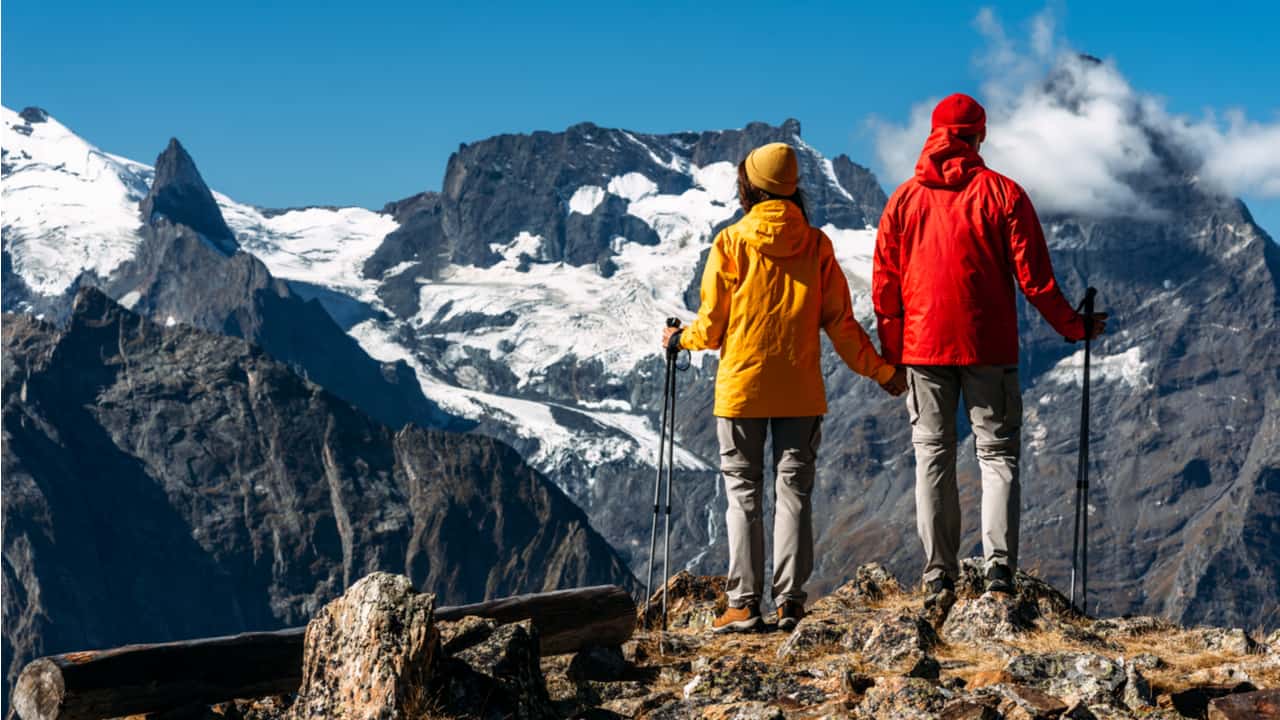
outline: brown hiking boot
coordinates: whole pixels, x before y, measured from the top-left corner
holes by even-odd
[[[711,630],[715,634],[757,631],[764,623],[760,613],[758,605],[753,605],[745,608],[738,608],[730,607],[722,614],[714,620]]]
[[[805,611],[802,603],[788,600],[779,605],[777,609],[777,629],[783,631],[790,631],[794,629],[798,623],[805,615]]]

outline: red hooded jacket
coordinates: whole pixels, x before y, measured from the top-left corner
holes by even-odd
[[[1037,215],[1026,193],[1015,182],[987,168],[974,148],[945,128],[935,129],[928,138],[912,178],[901,185],[889,199],[880,221],[874,259],[872,291],[883,355],[890,363],[910,365],[1016,365],[1019,359],[1014,278],[1028,299],[1059,334],[1071,340],[1084,339],[1083,319],[1067,302],[1055,280],[1046,243]]]

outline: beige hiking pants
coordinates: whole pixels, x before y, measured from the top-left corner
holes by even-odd
[[[1022,405],[1017,368],[996,366],[915,366],[908,368],[909,389],[907,397],[916,461],[916,504],[918,532],[924,547],[926,559],[924,578],[926,583],[944,574],[955,580],[959,575],[958,553],[961,534],[961,519],[956,478],[957,437],[956,422],[959,399],[962,395],[974,436],[982,483],[981,523],[984,554],[987,565],[1004,564],[1011,572],[1017,569],[1020,504],[1019,466]]]
[[[728,506],[726,515],[729,555],[726,589],[730,605],[739,608],[760,603],[763,593],[764,569],[763,489],[765,435],[771,432],[776,495],[773,534],[773,597],[778,604],[788,599],[803,604],[806,595],[803,589],[813,568],[813,529],[810,497],[814,482],[816,453],[821,440],[821,419],[814,417],[758,419],[717,417],[717,431]]]

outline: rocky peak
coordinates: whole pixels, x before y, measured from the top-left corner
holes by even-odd
[[[150,223],[154,215],[163,215],[173,223],[187,226],[199,233],[225,255],[233,255],[238,247],[233,233],[227,225],[214,197],[202,178],[191,156],[176,138],[172,138],[166,148],[158,157],[155,164],[155,177],[149,192],[141,204],[141,211],[145,222]]]
[[[30,106],[23,109],[18,115],[29,124],[35,124],[47,122],[49,118],[49,113],[40,107]]]

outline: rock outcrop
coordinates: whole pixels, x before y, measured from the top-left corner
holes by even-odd
[[[431,699],[431,718],[645,718],[650,720],[832,718],[926,720],[1174,720],[1178,718],[1273,718],[1280,712],[1280,651],[1235,628],[1223,633],[1253,642],[1204,650],[1211,628],[1181,628],[1153,618],[1126,618],[1124,631],[1112,621],[1090,619],[1070,611],[1062,597],[1030,575],[1019,574],[1020,595],[987,597],[991,602],[1014,604],[1044,593],[1044,611],[998,645],[938,638],[924,621],[922,596],[898,590],[879,566],[867,565],[833,594],[818,601],[793,632],[714,636],[703,627],[702,618],[724,604],[722,579],[681,574],[669,583],[670,632],[643,632],[622,648],[595,648],[536,662],[536,635],[526,623],[503,625],[474,618],[439,624],[444,646],[424,687]],[[326,644],[325,652],[339,653],[330,662],[349,668],[384,668],[389,660],[404,656],[414,623],[385,629],[383,657],[369,657],[378,644],[362,640],[351,644],[349,658],[347,648]],[[346,611],[365,579],[312,622],[308,632],[308,657],[315,637],[330,637],[331,617],[348,617],[347,624],[369,623],[386,603],[373,603],[376,612],[357,614]],[[1255,680],[1224,685],[1195,682],[1193,670],[1225,664],[1246,667]],[[972,614],[964,638],[988,635],[1006,622],[998,615]],[[1094,635],[1114,638],[1115,648],[1101,652],[1073,638]],[[979,599],[969,588],[960,588],[961,603]],[[383,575],[379,587],[398,587]],[[341,717],[341,706],[331,706],[332,717]],[[305,688],[294,707],[310,696]],[[392,711],[382,717],[405,717]]]
[[[375,572],[354,584],[343,596],[326,606],[308,623],[304,648],[302,683],[289,715],[292,720],[328,720],[339,717],[355,720],[384,720],[422,717],[432,709],[430,691],[434,683],[439,650],[439,635],[433,623],[434,595],[417,593],[407,577]]]

